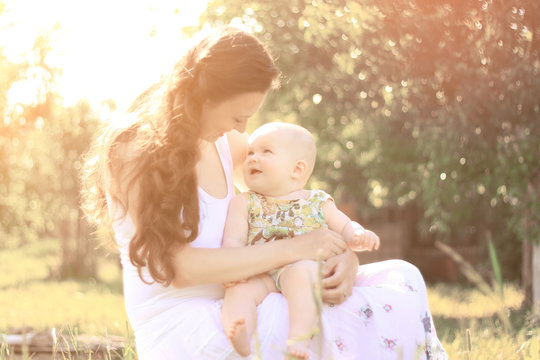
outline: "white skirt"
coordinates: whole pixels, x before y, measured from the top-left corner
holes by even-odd
[[[360,266],[355,287],[352,294],[343,304],[336,306],[324,305],[322,312],[322,331],[314,340],[310,359],[335,359],[398,360],[419,359],[428,360],[448,358],[437,337],[428,306],[425,283],[418,269],[409,263],[399,260],[390,260]],[[202,298],[191,298],[155,316],[142,327],[135,329],[137,351],[140,360],[193,359],[246,359],[235,353],[224,333],[221,324],[221,300]],[[281,294],[271,293],[258,308],[258,324],[256,338],[252,343],[252,359],[260,354],[263,360],[283,359],[288,330],[288,311],[286,301]]]

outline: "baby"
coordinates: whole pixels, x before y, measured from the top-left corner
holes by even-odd
[[[352,220],[336,207],[332,197],[321,190],[309,190],[303,189],[313,171],[316,155],[316,147],[312,134],[301,126],[285,123],[274,122],[261,126],[250,136],[248,155],[243,167],[244,180],[250,191],[237,196],[231,200],[224,232],[223,247],[237,247],[291,237],[309,232],[320,227],[326,227],[341,234],[352,251],[379,249],[379,237]],[[288,301],[290,326],[287,345],[288,353],[300,359],[308,359],[311,335],[317,324],[317,311],[312,289],[317,275],[317,262],[310,260],[304,260],[240,282],[224,284],[226,288],[222,312],[222,324],[235,350],[242,356],[250,355],[251,338],[256,326],[256,308],[270,292],[280,291]]]

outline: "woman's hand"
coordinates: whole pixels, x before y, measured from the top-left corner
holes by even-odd
[[[320,258],[326,260],[342,253],[349,248],[341,235],[333,231],[323,228],[319,228],[319,229],[312,231],[307,234],[301,235],[293,238],[299,247],[297,254],[301,256],[301,259],[317,260]]]
[[[334,304],[340,304],[345,301],[347,297],[351,295],[356,276],[358,270],[359,262],[356,254],[349,250],[348,251],[330,258],[324,263],[322,271],[323,275],[322,288],[322,298],[325,303]]]

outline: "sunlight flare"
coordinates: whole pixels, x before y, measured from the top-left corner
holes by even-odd
[[[0,27],[5,34],[0,41],[4,56],[14,63],[27,62],[33,64],[40,62],[39,55],[32,51],[37,36],[43,36],[50,49],[44,62],[48,65],[62,70],[57,79],[59,92],[67,106],[85,98],[94,106],[112,98],[119,108],[125,108],[137,94],[154,81],[171,66],[187,46],[183,28],[198,24],[200,14],[205,10],[207,1],[144,1],[140,2],[96,0],[92,2],[63,0],[42,1],[38,0],[6,0],[4,11],[0,19]],[[34,82],[22,83],[11,93],[10,102],[33,103],[36,99]]]

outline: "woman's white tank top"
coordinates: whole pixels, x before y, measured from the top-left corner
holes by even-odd
[[[179,289],[170,286],[166,287],[158,283],[146,284],[140,279],[136,268],[129,260],[129,243],[135,232],[135,226],[129,214],[124,214],[124,210],[118,203],[107,196],[109,212],[113,222],[113,227],[120,254],[123,271],[124,295],[127,315],[135,332],[142,327],[155,316],[189,299],[198,298],[220,298],[224,295],[221,285],[217,284],[197,286]],[[221,246],[223,233],[229,202],[234,195],[233,172],[233,164],[231,154],[226,136],[222,136],[215,143],[226,178],[228,191],[226,197],[222,199],[215,198],[207,193],[202,188],[198,188],[200,215],[199,232],[198,236],[191,246],[209,248],[217,248]],[[146,282],[153,281],[146,267],[142,268],[142,274]]]

